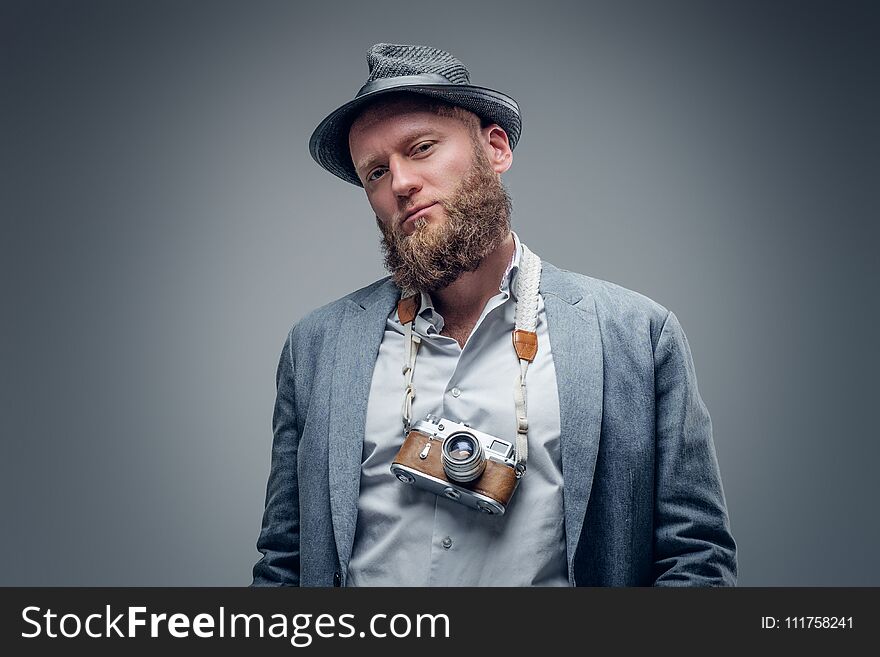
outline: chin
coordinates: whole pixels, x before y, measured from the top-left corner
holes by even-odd
[[[420,224],[413,226],[412,232],[407,233],[405,230],[401,229],[401,231],[404,237],[411,237],[419,233],[424,232],[434,223],[426,218],[422,220]]]
[[[436,217],[426,216],[421,219],[422,223],[416,226],[416,230],[425,229],[432,226],[441,226],[445,223],[445,219],[441,217]]]

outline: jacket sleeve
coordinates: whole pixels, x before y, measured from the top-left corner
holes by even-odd
[[[656,410],[656,451],[653,572],[656,586],[735,586],[737,570],[735,542],[730,532],[729,521],[712,435],[711,419],[698,391],[694,367],[687,339],[675,315],[669,313],[661,330],[654,353]]]
[[[276,398],[273,417],[273,446],[261,532],[257,541],[257,550],[264,555],[254,566],[252,586],[298,586],[300,578],[299,515],[299,503],[297,457],[299,438],[295,414],[294,395],[294,364],[291,343],[292,330],[282,350],[276,376]]]

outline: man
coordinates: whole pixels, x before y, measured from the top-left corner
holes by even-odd
[[[561,270],[537,258],[510,229],[510,201],[499,176],[509,169],[521,126],[517,104],[504,94],[470,84],[468,70],[447,52],[423,46],[376,44],[367,55],[371,76],[356,98],[329,115],[313,133],[309,148],[317,163],[344,180],[363,187],[376,218],[390,276],[311,313],[290,330],[278,367],[272,462],[253,585],[353,586],[442,585],[563,586],[734,585],[737,562],[707,412],[699,395],[687,340],[675,316],[651,300],[612,284]],[[509,457],[479,461],[478,479],[467,480],[458,469],[478,448],[454,451],[439,433],[444,424],[487,434],[486,453],[498,446]],[[492,467],[506,484],[483,483]],[[416,455],[404,456],[405,440],[415,440]],[[443,471],[429,470],[430,459],[442,459]]]

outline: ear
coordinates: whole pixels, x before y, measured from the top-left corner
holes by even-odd
[[[491,164],[494,171],[499,174],[506,172],[512,164],[513,157],[506,131],[497,124],[493,124],[481,129],[481,134],[484,150],[488,159]]]

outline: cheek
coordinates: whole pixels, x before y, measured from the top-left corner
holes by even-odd
[[[390,215],[394,210],[389,204],[390,203],[379,194],[376,194],[367,196],[370,207],[377,216],[384,221],[387,221]]]
[[[425,172],[424,179],[426,188],[436,190],[440,195],[447,196],[456,190],[461,179],[468,173],[470,166],[470,161],[461,161],[458,159],[453,158],[443,161],[436,161],[431,169]]]
[[[373,198],[368,198],[370,206],[377,220],[387,227],[393,223],[393,218],[398,209],[393,200],[389,202],[386,198],[375,197]]]

